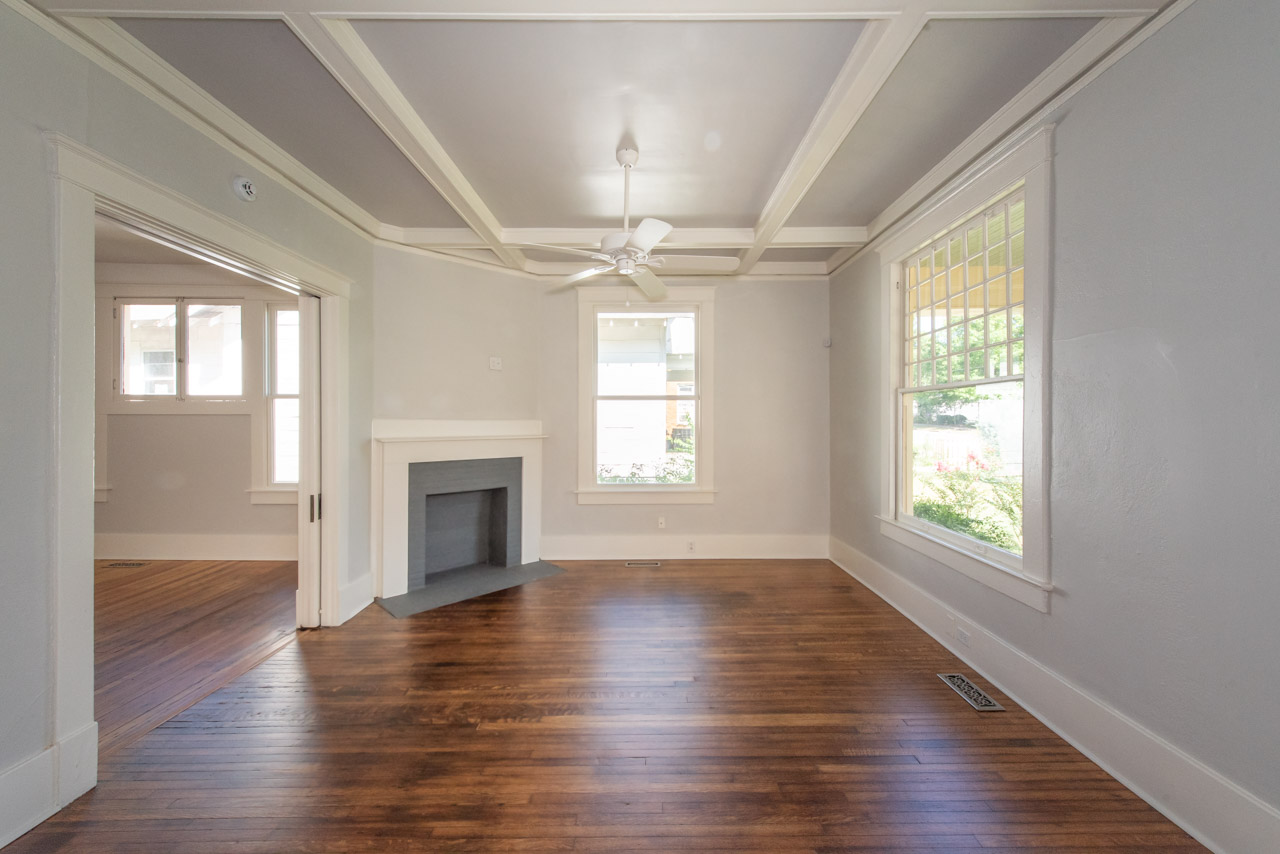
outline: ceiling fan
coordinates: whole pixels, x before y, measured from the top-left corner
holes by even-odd
[[[630,171],[638,160],[638,150],[624,147],[617,150],[617,161],[624,170],[624,205],[622,231],[609,234],[602,238],[598,252],[543,244],[520,244],[591,259],[604,263],[569,276],[560,282],[553,290],[564,290],[594,276],[610,273],[628,276],[650,301],[662,300],[667,294],[666,284],[653,272],[653,267],[692,273],[727,273],[736,270],[740,262],[737,257],[684,255],[651,255],[652,250],[674,229],[671,224],[652,218],[643,218],[634,230],[630,228],[629,205]]]

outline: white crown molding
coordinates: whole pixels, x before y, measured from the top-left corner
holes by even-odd
[[[906,217],[916,215],[921,205],[933,205],[967,185],[1031,136],[1040,131],[1054,113],[1061,109],[1109,69],[1193,4],[1197,0],[1176,0],[1155,15],[1148,19],[1084,72],[1066,88],[1044,103],[1032,114],[986,149],[946,183],[932,190],[921,199],[909,204],[903,198],[896,201],[885,210],[900,210],[898,218],[891,222],[882,222],[879,228],[872,226],[869,242],[831,270],[831,276],[837,275],[864,252],[879,250],[886,238],[896,232],[898,224]],[[907,195],[917,191],[914,187]]]
[[[904,56],[926,21],[924,14],[917,13],[868,23],[842,68],[787,167],[776,185],[757,222],[755,242],[744,254],[741,269],[749,272],[767,249],[794,212],[853,127]]]
[[[350,23],[344,20],[319,18],[308,14],[288,14],[283,17],[286,24],[421,173],[437,190],[489,249],[505,263],[516,268],[524,267],[522,256],[502,244],[500,223]]]
[[[1064,88],[1075,78],[1127,37],[1141,24],[1143,19],[1138,17],[1121,17],[1102,20],[1031,82],[1023,90],[979,127],[955,149],[874,219],[866,231],[872,234],[879,234],[980,155],[994,145],[1008,132]]]
[[[188,198],[105,157],[78,142],[58,133],[47,133],[46,138],[53,153],[51,168],[63,180],[94,193],[100,210],[112,202],[124,205],[132,214],[129,219],[142,215],[131,212],[143,211],[154,221],[159,235],[166,235],[176,230],[184,233],[184,237],[201,233],[211,240],[210,261],[231,269],[242,268],[246,275],[260,276],[286,283],[304,282],[319,292],[345,297],[349,296],[351,281],[332,270],[262,238],[258,233],[235,220],[204,208]],[[206,242],[189,237],[191,245],[204,247]],[[211,259],[220,258],[225,264]]]
[[[98,18],[68,18],[64,22],[97,49],[103,57],[126,73],[124,79],[145,95],[278,182],[300,194],[318,207],[367,235],[375,234],[380,226],[379,221],[287,152],[268,139],[112,21]]]

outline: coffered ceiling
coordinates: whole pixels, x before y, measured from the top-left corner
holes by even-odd
[[[34,0],[145,80],[144,84],[358,227],[379,238],[541,274],[571,273],[584,265],[521,244],[591,247],[621,224],[623,180],[613,152],[625,140],[641,152],[632,176],[631,215],[663,218],[677,227],[661,248],[741,258],[738,275],[823,275],[1060,92],[1157,11],[1161,0],[535,0]]]

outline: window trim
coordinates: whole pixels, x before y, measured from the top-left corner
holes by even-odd
[[[579,357],[578,466],[577,504],[714,504],[714,286],[671,287],[667,300],[651,304],[635,286],[595,286],[577,288],[579,315],[578,342]],[[698,409],[696,432],[695,483],[691,485],[665,484],[597,484],[595,466],[596,315],[598,311],[627,312],[629,303],[632,311],[693,311],[696,317],[695,362]]]
[[[95,457],[95,501],[99,503],[110,501],[110,485],[102,481],[107,469],[107,417],[114,415],[248,415],[250,419],[250,484],[246,491],[250,505],[297,505],[297,488],[293,485],[269,483],[268,426],[266,395],[267,304],[292,304],[275,288],[254,284],[232,287],[180,283],[159,285],[115,282],[100,285],[96,293],[99,365],[105,365],[109,354],[111,368],[97,371],[98,400]],[[167,396],[130,397],[118,394],[122,367],[122,321],[112,309],[123,303],[162,303],[179,299],[210,304],[235,303],[242,305],[242,396],[238,398],[188,397],[180,400]],[[218,297],[207,296],[214,289],[226,291]]]
[[[265,461],[265,489],[258,492],[288,492],[296,495],[298,485],[296,481],[281,481],[276,479],[275,460],[275,409],[274,402],[278,399],[292,399],[301,401],[301,385],[297,393],[285,394],[277,391],[278,355],[278,337],[277,316],[282,311],[293,311],[299,313],[299,325],[301,321],[301,311],[296,300],[292,302],[268,302],[265,307],[264,358],[265,375],[263,379],[267,436],[267,457]]]
[[[1049,125],[1015,145],[976,174],[948,189],[914,216],[893,228],[877,250],[881,260],[882,328],[887,332],[880,401],[885,445],[881,457],[881,534],[1039,611],[1047,613],[1052,586],[1049,559],[1049,358],[1051,271],[1051,167],[1053,127]],[[1024,330],[1023,555],[1020,561],[1010,561],[1004,552],[918,520],[899,517],[897,505],[901,464],[901,407],[896,405],[902,384],[904,341],[902,318],[903,261],[912,253],[1016,188],[1022,183],[1026,214]]]

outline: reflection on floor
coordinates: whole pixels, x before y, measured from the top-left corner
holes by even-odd
[[[95,715],[99,725],[100,752],[104,755],[129,743],[249,670],[294,637],[296,613],[297,563],[290,561],[108,561],[95,561]]]
[[[399,620],[372,606],[341,627],[308,632],[248,673],[102,762],[99,787],[16,842],[5,854],[93,852],[97,854],[278,854],[282,852],[606,852],[784,854],[851,852],[1203,852],[1204,848],[1005,696],[991,691],[1007,712],[978,713],[935,674],[972,672],[920,629],[827,561],[671,561],[658,568],[628,568],[619,563],[567,563],[565,573]]]

